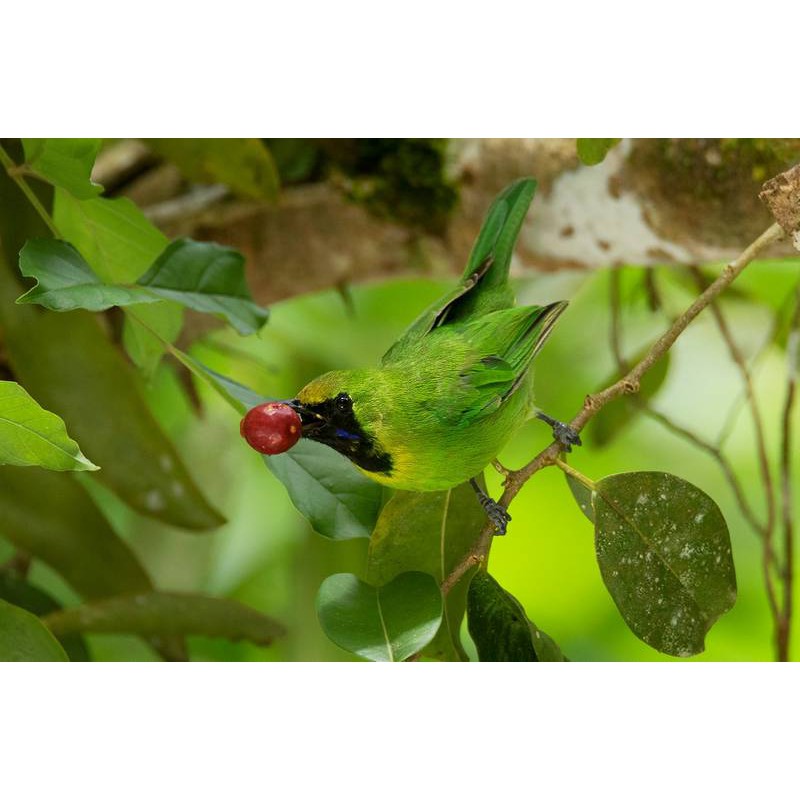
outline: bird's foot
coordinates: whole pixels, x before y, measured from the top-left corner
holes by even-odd
[[[573,446],[580,446],[582,442],[577,431],[567,424],[559,421],[542,412],[537,411],[535,416],[550,426],[553,432],[554,439],[560,443],[563,451],[567,452],[571,452]]]
[[[470,482],[477,495],[478,499],[486,514],[495,529],[495,535],[505,535],[507,530],[507,525],[511,520],[511,516],[504,506],[494,500],[480,488],[475,480],[471,478]]]

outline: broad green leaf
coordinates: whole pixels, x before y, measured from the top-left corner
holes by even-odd
[[[0,267],[0,322],[4,325],[5,345],[14,371],[21,383],[41,404],[61,417],[88,457],[101,468],[96,477],[136,511],[181,527],[193,529],[215,528],[225,521],[206,501],[188,474],[173,446],[152,416],[142,396],[137,376],[104,334],[95,319],[86,312],[78,311],[68,314],[56,314],[12,303],[19,288],[8,271]]]
[[[587,518],[590,522],[594,523],[595,519],[592,498],[593,492],[586,486],[578,480],[569,474],[565,474],[566,481],[573,496],[580,510]]]
[[[520,603],[500,586],[494,578],[481,569],[474,574],[470,583],[467,601],[468,630],[476,646],[480,661],[565,661],[564,657],[559,648],[549,636],[537,628],[528,618]]]
[[[292,502],[319,534],[332,539],[366,538],[370,536],[378,516],[382,501],[382,489],[378,484],[362,475],[348,460],[328,447],[309,440],[302,439],[286,453],[264,457],[265,464],[284,485]],[[227,402],[243,414],[250,408],[270,400],[207,367],[186,354],[179,356],[182,363],[201,379],[211,384]]]
[[[418,572],[408,572],[400,575],[386,585],[376,588],[359,580],[355,575],[344,573],[329,576],[320,587],[316,602],[318,618],[325,633],[336,644],[346,650],[372,661],[403,661],[421,650],[433,639],[440,625],[442,613],[442,600],[438,585],[430,575]]]
[[[480,534],[486,518],[472,487],[467,483],[448,491],[417,493],[397,491],[382,510],[370,540],[366,579],[374,585],[384,584],[403,572],[418,571],[432,575],[439,584],[466,555]],[[461,645],[459,633],[466,606],[466,595],[470,577],[469,572],[451,590],[446,597],[440,630],[425,652],[429,657],[446,660],[468,660]]]
[[[659,472],[635,472],[609,476],[597,483],[594,496],[596,552],[603,580],[627,624],[638,637],[657,650],[671,655],[686,657],[702,652],[706,633],[717,619],[734,605],[736,597],[736,580],[727,525],[717,504],[697,487],[673,475]]]
[[[0,381],[0,465],[37,466],[59,471],[72,470],[80,471],[99,469],[82,454],[77,443],[69,437],[63,422],[58,416],[44,409],[16,382]]]
[[[666,353],[642,378],[639,391],[635,397],[623,396],[604,406],[592,421],[587,430],[589,441],[598,446],[605,446],[616,436],[628,427],[639,414],[641,409],[637,401],[648,401],[657,394],[665,382],[670,366],[670,354]],[[599,384],[598,390],[604,389],[618,380],[621,376],[616,374]],[[648,350],[643,350],[630,360],[632,364],[638,363],[645,355]]]
[[[19,607],[39,617],[60,610],[61,605],[49,595],[23,578],[8,572],[0,571],[0,599]],[[60,638],[60,642],[70,661],[78,661],[85,662],[91,660],[87,646],[83,638],[79,635],[71,634]]]
[[[54,185],[66,190],[79,199],[93,198],[102,191],[102,186],[91,182],[91,174],[102,140],[98,139],[71,139],[22,139],[27,166],[39,176]]]
[[[156,228],[133,202],[126,198],[111,199],[101,198],[81,201],[57,189],[54,202],[54,221],[61,235],[75,247],[102,281],[111,284],[132,284],[146,271],[169,243],[167,237]]]
[[[256,138],[236,139],[149,139],[145,140],[153,150],[177,166],[184,176],[197,183],[221,183],[229,187],[234,193],[247,198],[273,200],[277,199],[279,191],[279,176],[270,152],[261,140]]]
[[[94,598],[149,589],[151,585],[147,574],[132,550],[114,531],[80,484],[70,476],[38,469],[22,470],[3,466],[0,470],[0,534],[19,548],[52,567],[83,597]]]
[[[265,464],[285,486],[293,504],[308,520],[317,533],[332,539],[345,539],[369,537],[377,519],[382,500],[382,490],[380,485],[362,475],[347,459],[325,445],[302,438],[295,446],[285,453],[274,456],[264,456]]]
[[[101,198],[82,202],[59,190],[55,193],[54,218],[61,235],[76,247],[99,278],[106,284],[132,284],[147,270],[170,241],[144,215],[128,198],[109,199]],[[176,304],[164,302],[134,309],[134,315],[126,313],[123,335],[123,343],[132,360],[149,376],[154,372],[164,351],[162,339],[172,343],[177,337],[183,324],[183,309]]]
[[[88,313],[56,314],[13,303],[20,290],[9,255],[16,257],[26,238],[43,236],[42,223],[14,182],[0,169],[0,326],[3,330],[5,352],[18,379],[38,402],[63,418],[71,434],[79,441],[90,459],[104,468],[96,475],[134,509],[180,527],[206,529],[219,526],[224,520],[207,502],[186,471],[175,450],[151,414],[141,394],[138,376],[125,362],[117,349],[109,342],[95,319]]]
[[[0,600],[0,662],[24,662],[67,661],[68,659],[61,645],[36,616],[23,609]]]
[[[578,156],[582,163],[588,166],[597,165],[603,161],[610,150],[620,142],[621,138],[594,139],[590,138],[577,138],[577,150]]]
[[[55,311],[69,311],[81,309],[97,312],[116,306],[159,302],[160,299],[137,287],[104,284],[95,274],[77,250],[67,242],[51,239],[36,239],[28,241],[20,253],[19,265],[22,275],[36,280],[36,285],[18,299],[17,303],[34,303]]]
[[[181,239],[170,244],[145,274],[136,282],[161,298],[172,300],[192,309],[224,318],[242,335],[254,334],[264,325],[269,313],[254,303],[246,282],[244,268],[244,257],[237,250],[212,243],[198,242],[188,239]]]
[[[195,635],[226,638],[235,641],[245,639],[263,646],[270,645],[276,638],[286,634],[281,624],[255,610],[236,601],[202,595],[165,592],[149,592],[126,596],[117,596],[52,613],[44,620],[54,635],[61,636],[73,633],[130,633],[145,636],[180,636]]]

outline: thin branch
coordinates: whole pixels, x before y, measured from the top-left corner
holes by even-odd
[[[779,626],[780,611],[774,573],[778,566],[773,540],[776,518],[775,490],[768,457],[763,419],[746,359],[731,332],[725,317],[716,303],[710,303],[710,309],[731,357],[740,372],[754,427],[757,458],[765,495],[767,517],[762,534],[763,558],[763,571],[769,604],[776,626]],[[703,288],[705,284],[703,276],[696,267],[690,269],[699,288]]]
[[[794,543],[794,520],[793,497],[791,477],[792,457],[792,414],[795,401],[798,376],[798,361],[800,357],[800,285],[795,293],[796,301],[787,348],[787,388],[782,417],[782,431],[780,473],[784,546],[783,593],[783,603],[777,631],[778,658],[782,661],[789,661],[790,632],[793,607],[793,592],[794,576],[793,565]]]
[[[651,347],[643,359],[622,378],[597,394],[587,396],[581,409],[569,425],[579,433],[594,415],[610,401],[626,393],[630,394],[638,391],[642,376],[662,358],[692,321],[723,291],[727,288],[761,251],[784,236],[783,230],[776,222],[753,242],[732,262],[721,273]],[[522,468],[509,474],[499,503],[506,509],[525,483],[539,470],[555,463],[561,451],[559,442],[553,442]],[[443,593],[447,593],[470,568],[477,564],[485,564],[495,530],[491,523],[487,522],[472,549],[445,579],[441,586]]]
[[[59,234],[51,216],[46,210],[36,195],[25,180],[21,170],[10,157],[4,149],[0,145],[0,164],[21,190],[55,237],[59,239]]]

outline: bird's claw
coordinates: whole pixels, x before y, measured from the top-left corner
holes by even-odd
[[[581,446],[582,442],[577,431],[567,424],[557,421],[552,426],[554,439],[561,444],[562,448],[565,452],[571,452],[573,446]]]
[[[567,452],[571,452],[573,446],[581,446],[582,442],[577,431],[569,425],[553,418],[542,412],[537,412],[536,416],[550,426],[553,432],[554,439],[560,444],[563,451]]]
[[[489,520],[495,528],[495,535],[501,536],[506,534],[508,523],[512,520],[511,516],[505,508],[497,502],[488,497],[484,499],[481,497],[481,503]]]

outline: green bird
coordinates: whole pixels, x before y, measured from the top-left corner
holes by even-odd
[[[581,441],[571,428],[534,409],[532,363],[568,303],[562,301],[543,306],[516,307],[508,276],[513,248],[537,185],[526,177],[507,187],[492,203],[458,286],[426,309],[384,355],[379,367],[327,372],[306,385],[290,403],[301,415],[303,436],[331,447],[351,460],[360,471],[377,482],[393,488],[418,492],[444,490],[470,480],[498,533],[504,533],[510,515],[479,488],[475,480],[532,413],[550,424],[565,450]]]

